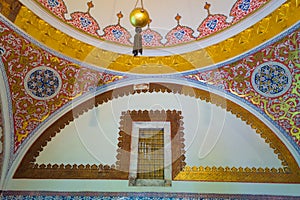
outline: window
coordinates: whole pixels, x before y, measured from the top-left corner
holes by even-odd
[[[144,129],[139,129],[138,155],[137,179],[164,179],[164,129],[142,128]]]
[[[130,160],[129,185],[132,186],[171,186],[172,172],[171,145],[170,122],[155,122],[147,121],[145,122],[133,122],[132,127],[131,152]]]

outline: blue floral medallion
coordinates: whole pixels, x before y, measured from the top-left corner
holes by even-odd
[[[278,62],[267,62],[260,65],[254,70],[252,74],[251,81],[253,88],[260,94],[267,97],[276,97],[281,95],[285,93],[290,87],[292,83],[292,77],[291,73],[288,68],[284,65]]]
[[[25,89],[30,96],[36,99],[40,100],[44,100],[49,99],[55,96],[59,91],[60,90],[62,81],[59,75],[56,71],[51,68],[47,67],[38,67],[29,71],[26,76],[24,82]]]
[[[82,27],[88,27],[91,23],[92,22],[88,19],[83,17],[80,17],[80,20]]]
[[[112,31],[112,32],[115,38],[118,39],[123,35],[123,32],[119,30],[115,29],[113,30]]]
[[[218,21],[217,19],[213,19],[209,21],[209,23],[208,21],[206,25],[209,29],[214,30],[217,25]]]
[[[143,38],[146,43],[150,43],[153,39],[155,37],[151,34],[145,34],[144,33]]]
[[[52,7],[56,7],[60,5],[59,4],[58,0],[48,0],[48,4]]]
[[[238,8],[244,11],[245,12],[247,12],[249,10],[250,6],[251,0],[243,0],[241,4],[240,3],[238,7],[240,7]]]
[[[174,36],[179,40],[181,40],[185,34],[185,31],[183,30],[178,30],[178,31],[174,33]]]

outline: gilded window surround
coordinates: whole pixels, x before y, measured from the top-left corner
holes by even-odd
[[[175,178],[175,180],[209,181],[224,182],[232,181],[235,182],[260,182],[283,183],[300,183],[300,168],[290,152],[280,139],[273,133],[271,129],[253,114],[239,105],[218,95],[200,89],[169,83],[149,83],[149,89],[136,91],[132,85],[122,87],[108,91],[84,102],[68,112],[50,126],[46,130],[33,144],[27,151],[14,175],[14,178],[33,178],[37,179],[50,178],[67,178],[108,179],[127,179],[128,174],[117,170],[116,166],[107,166],[85,165],[75,166],[53,165],[41,166],[35,165],[35,159],[46,145],[48,141],[58,133],[73,120],[94,107],[118,97],[121,96],[143,92],[158,92],[177,93],[192,96],[216,105],[230,112],[252,127],[265,141],[274,151],[282,162],[283,168],[275,169],[263,168],[242,168],[236,167],[232,168],[212,166],[213,167],[185,167]],[[99,169],[106,169],[102,171]]]
[[[94,47],[73,38],[52,27],[29,10],[23,5],[14,23],[20,28],[37,40],[57,51],[62,52],[66,55],[84,62],[105,68],[125,72],[146,73],[169,73],[180,72],[200,68],[227,60],[245,52],[276,36],[286,29],[299,21],[300,4],[298,0],[289,0],[283,4],[279,8],[256,24],[236,35],[217,44],[188,53],[178,55],[166,56],[144,56],[136,58],[128,55],[120,54]],[[178,63],[178,59],[185,62],[185,64]]]

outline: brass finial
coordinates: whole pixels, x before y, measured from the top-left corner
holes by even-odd
[[[89,13],[91,8],[95,7],[93,6],[95,5],[91,2],[93,1],[90,1],[87,3],[88,7],[88,11],[87,12]]]
[[[175,19],[177,22],[179,26],[180,24],[180,22],[179,22],[181,18],[181,16],[177,13],[176,17],[175,15]]]
[[[119,25],[120,23],[120,19],[123,18],[123,13],[122,15],[121,10],[118,14],[117,12],[118,22]]]
[[[208,15],[211,15],[210,10],[209,10],[211,5],[212,4],[210,4],[206,2],[205,7],[204,5],[204,9],[206,9],[208,13]]]

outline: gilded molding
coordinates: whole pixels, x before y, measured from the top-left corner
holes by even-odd
[[[15,21],[15,24],[24,31],[32,37],[39,41],[45,45],[63,54],[74,58],[78,60],[84,60],[94,47],[73,38],[56,29],[40,18],[27,8],[24,6],[22,6],[18,15]]]
[[[119,54],[94,47],[73,38],[52,27],[29,10],[23,5],[14,23],[34,38],[48,46],[66,55],[85,62],[101,67],[124,72],[144,73],[147,74],[180,72],[200,68],[229,59],[243,53],[272,38],[288,28],[300,20],[300,8],[298,0],[289,0],[272,13],[254,25],[238,34],[224,41],[214,45],[185,54],[158,57],[144,56],[136,58],[132,56]]]
[[[114,171],[118,169],[118,163],[116,168],[107,166],[108,170],[102,173],[99,166],[94,166],[92,170],[90,165],[80,167],[79,172],[76,165],[73,172],[71,166],[68,167],[64,166],[52,165],[35,166],[35,159],[46,145],[48,141],[57,134],[67,125],[76,118],[94,107],[102,104],[120,96],[138,93],[155,92],[162,92],[182,94],[197,98],[216,105],[230,112],[242,120],[258,133],[274,151],[282,162],[283,167],[278,169],[260,168],[218,167],[185,167],[177,174],[174,180],[203,181],[230,182],[260,182],[283,183],[300,183],[300,169],[296,161],[288,149],[272,130],[252,113],[230,100],[215,94],[199,89],[191,87],[168,83],[150,83],[148,90],[134,90],[133,85],[123,87],[108,91],[84,102],[71,110],[50,126],[33,144],[26,153],[14,175],[14,178],[83,178],[95,179],[112,178],[126,179],[127,175],[121,171]]]
[[[22,5],[18,0],[0,0],[0,12],[7,18],[11,21],[14,22],[16,18]]]
[[[300,15],[298,14],[300,11],[299,0],[288,0],[286,3],[282,4],[279,8],[256,24],[236,35],[224,41],[206,48],[207,52],[211,57],[214,62],[217,63],[236,56],[251,49],[272,38],[296,23],[300,20]]]

